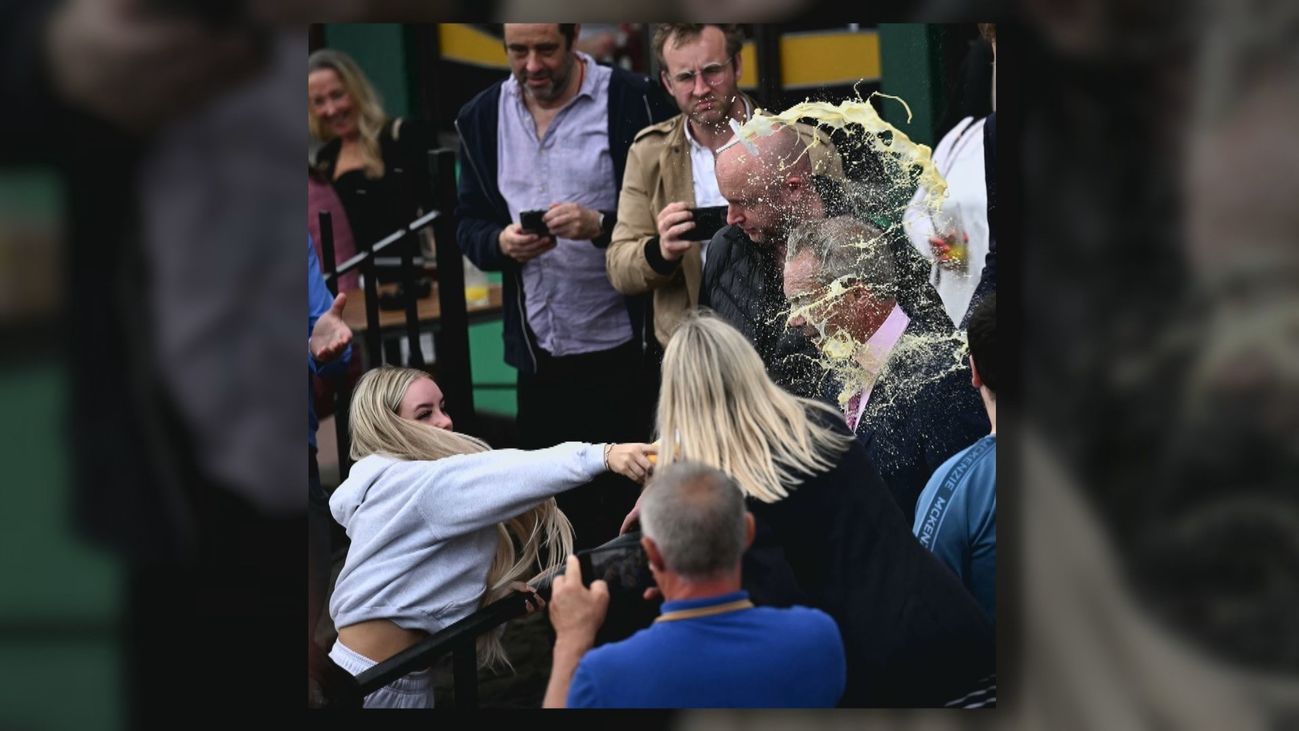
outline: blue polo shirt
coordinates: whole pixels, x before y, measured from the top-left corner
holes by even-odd
[[[845,660],[841,636],[833,619],[819,610],[796,606],[789,608],[754,607],[671,621],[660,621],[622,641],[594,648],[581,659],[570,686],[566,705],[573,708],[833,707],[838,703],[845,685]],[[745,591],[705,599],[664,602],[661,617],[672,612],[709,607],[749,598]]]

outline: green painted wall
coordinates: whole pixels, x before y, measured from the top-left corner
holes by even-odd
[[[477,410],[512,416],[516,414],[516,370],[505,364],[502,335],[503,327],[500,321],[472,325],[469,330],[472,379],[474,383],[474,402]]]
[[[405,35],[400,24],[373,24],[331,24],[325,26],[325,41],[328,46],[347,53],[354,58],[381,96],[385,112],[390,116],[410,116],[412,106],[408,91]]]
[[[65,370],[53,364],[0,370],[0,399],[9,417],[0,422],[0,458],[6,466],[6,509],[0,513],[0,572],[5,576],[5,590],[0,593],[0,623],[10,640],[0,646],[0,667],[8,670],[0,687],[0,727],[77,731],[84,729],[115,729],[124,727],[122,650],[119,629],[124,571],[116,559],[82,542],[74,533],[71,521],[69,470],[73,458],[66,440],[67,390]],[[31,636],[19,636],[16,627],[50,627]]]
[[[125,572],[120,561],[102,549],[86,544],[73,525],[71,470],[75,456],[68,441],[68,420],[78,418],[77,404],[69,404],[67,366],[54,360],[23,357],[0,362],[0,400],[6,417],[0,421],[0,463],[5,464],[5,506],[0,512],[0,574],[5,580],[0,595],[0,629],[6,640],[0,644],[0,728],[80,731],[84,729],[118,729],[124,727],[122,644],[120,628]],[[65,227],[65,191],[60,174],[50,167],[13,168],[0,173],[0,259],[11,265],[27,254],[19,239],[6,240],[12,233],[38,231],[51,259],[67,255],[60,231]],[[7,311],[14,324],[27,324],[32,315]],[[67,299],[60,286],[55,295]],[[45,265],[33,269],[39,277]]]
[[[931,146],[935,144],[934,133],[943,101],[942,70],[940,50],[941,30],[940,26],[921,24],[897,24],[885,23],[878,26],[881,54],[881,92],[903,98],[911,108],[912,120],[908,124],[906,110],[899,104],[891,100],[880,100],[881,116],[888,122],[907,134],[913,141]]]
[[[324,28],[326,45],[348,53],[356,60],[383,98],[386,112],[391,115],[411,115],[415,100],[411,96],[408,56],[415,51],[407,42],[408,35],[400,24],[327,24]],[[472,325],[469,332],[472,379],[475,385],[474,399],[477,410],[512,416],[516,414],[515,369],[504,363],[501,320]],[[498,283],[502,280],[500,272],[486,272],[488,281]]]

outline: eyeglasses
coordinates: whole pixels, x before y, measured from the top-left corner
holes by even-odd
[[[693,71],[684,71],[667,77],[677,88],[694,88],[697,75],[702,77],[707,85],[715,86],[721,82],[730,63],[729,59],[726,63],[716,63],[705,66],[697,72]]]

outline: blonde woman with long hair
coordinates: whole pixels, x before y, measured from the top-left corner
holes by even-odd
[[[845,643],[848,677],[842,705],[941,705],[976,687],[995,668],[991,626],[979,606],[950,571],[920,545],[866,453],[848,429],[841,414],[827,404],[789,394],[771,381],[757,352],[740,332],[708,312],[687,315],[665,349],[658,415],[659,461],[692,460],[729,473],[743,489],[758,531],[743,561],[743,585],[757,605],[811,605],[835,617]]]
[[[330,499],[331,514],[346,530],[351,543],[330,602],[330,614],[340,634],[329,656],[354,676],[516,589],[527,589],[520,580],[562,564],[572,550],[573,534],[569,522],[557,508],[553,495],[586,483],[609,469],[640,483],[649,472],[651,445],[566,443],[536,451],[494,450],[477,438],[454,432],[439,387],[424,371],[386,366],[367,372],[358,382],[351,401],[351,457],[357,461]],[[365,707],[432,707],[431,671],[410,673],[366,697]],[[496,632],[478,639],[481,664],[508,663]],[[533,611],[543,603],[534,595]]]
[[[326,48],[313,52],[308,59],[308,127],[312,139],[319,147],[312,156],[311,166],[319,177],[333,185],[345,209],[357,249],[364,249],[409,223],[432,206],[427,156],[433,131],[425,121],[387,117],[379,95],[354,59],[338,50]]]

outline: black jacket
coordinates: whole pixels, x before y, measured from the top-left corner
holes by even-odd
[[[969,365],[956,359],[954,340],[942,339],[892,358],[877,382],[858,429],[858,440],[863,444],[908,521],[913,516],[915,503],[927,480],[945,459],[987,433],[991,429],[977,392],[971,387]],[[755,245],[739,228],[728,225],[711,240],[700,286],[700,305],[709,307],[747,337],[758,352],[774,382],[793,394],[837,404],[838,382],[823,368],[817,348],[803,335],[784,327],[788,306],[783,294],[783,266],[770,246]],[[949,321],[929,282],[910,283],[900,274],[899,305],[911,319],[906,334],[930,338],[953,331]]]
[[[384,176],[371,180],[360,171],[350,172],[335,181],[334,172],[341,146],[341,139],[336,138],[325,144],[316,154],[315,168],[333,184],[345,209],[358,249],[374,244],[417,218],[421,209],[426,212],[434,208],[428,153],[432,146],[432,131],[424,120],[387,120],[379,135],[380,154],[384,163]],[[399,253],[395,249],[385,249],[386,256],[394,256]]]
[[[949,338],[937,339],[952,330],[927,327],[922,321],[912,320],[903,336],[921,338],[914,346],[896,349],[873,387],[867,407],[857,428],[857,436],[908,521],[913,519],[917,499],[930,477],[946,459],[988,433],[991,427],[978,392],[971,386],[971,372],[967,361],[959,358],[955,341]]]
[[[536,338],[526,321],[526,307],[520,265],[499,251],[498,235],[511,221],[507,205],[499,190],[497,176],[497,133],[502,80],[480,93],[461,108],[455,123],[460,139],[459,201],[456,210],[458,246],[483,271],[503,271],[503,293],[505,362],[528,374],[536,370]],[[613,188],[620,191],[628,151],[638,131],[678,113],[652,80],[614,67],[609,89],[609,144],[614,170]],[[654,341],[649,295],[626,299],[635,339],[647,350]],[[617,205],[605,212],[603,235],[592,243],[606,248],[617,217]]]
[[[786,327],[788,307],[783,290],[783,264],[772,247],[753,244],[739,227],[728,225],[719,231],[708,245],[708,255],[701,277],[699,305],[710,309],[742,333],[754,346],[774,383],[795,395],[833,402],[833,383],[820,364],[819,353],[807,337]]]
[[[995,671],[994,631],[978,604],[951,571],[915,540],[911,527],[883,485],[869,456],[855,441],[832,469],[806,479],[776,504],[747,500],[757,527],[755,541],[743,559],[743,582],[756,603],[774,606],[801,604],[820,608],[835,619],[844,638],[847,661],[847,686],[841,706],[934,706],[958,698]],[[833,415],[811,410],[812,417],[847,435],[847,428]]]

